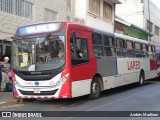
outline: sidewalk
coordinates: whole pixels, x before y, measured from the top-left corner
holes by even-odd
[[[5,104],[16,101],[18,100],[12,96],[12,92],[0,92],[0,106],[3,104]]]
[[[21,100],[16,98],[12,96],[12,92],[1,92],[0,90],[0,109],[2,107],[15,105],[18,104],[29,104],[31,102],[33,101],[23,101],[21,98]]]

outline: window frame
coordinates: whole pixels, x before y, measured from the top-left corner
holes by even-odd
[[[136,42],[134,42],[134,49],[137,50],[142,50],[142,43]],[[140,49],[136,48],[136,44],[140,44],[139,45],[140,48],[138,48]]]
[[[153,31],[153,23],[151,21],[147,20],[147,30],[151,32]]]
[[[95,0],[95,1],[94,0],[89,0],[89,12],[97,16],[100,16],[100,13],[101,13],[101,7],[100,6],[101,6],[101,0]],[[96,4],[97,2],[96,3],[93,3],[93,1],[95,2],[95,1],[98,1],[99,5],[96,6],[97,7],[98,6],[97,10],[98,9],[98,12],[97,11],[96,12],[94,11],[95,10],[95,7],[94,4]],[[97,12],[97,13],[96,13]]]
[[[142,44],[142,50],[145,52],[148,52],[148,45],[143,43]],[[144,48],[143,46],[145,45],[145,51],[144,51],[143,47]]]
[[[104,53],[104,56],[107,57],[115,57],[116,55],[116,50],[115,52],[116,46],[116,41],[113,36],[108,35],[104,34],[103,35],[103,47],[104,51],[103,49]],[[110,50],[111,54],[112,55],[106,55],[106,49],[104,48],[110,48],[111,52]],[[108,40],[109,44],[110,45],[105,45],[105,40],[104,38],[106,38],[104,37],[109,38],[107,39],[106,40]],[[111,42],[109,39],[112,39]],[[114,44],[114,45],[113,46],[113,44]]]
[[[99,33],[95,32],[92,34],[92,40],[93,52],[94,56],[98,58],[101,57],[105,56],[104,55],[104,45],[102,44],[104,44],[103,41],[103,35]],[[101,42],[103,43],[100,44],[94,44],[94,35],[97,34],[101,36]],[[100,56],[95,56],[94,51],[95,50],[94,47],[101,47],[102,51],[102,55]]]
[[[70,12],[71,12],[71,0],[66,0],[67,4],[66,2],[67,7],[66,10]]]
[[[103,1],[103,19],[107,20],[111,22],[113,21],[113,6],[109,3],[105,1]],[[111,14],[107,16],[107,13],[105,16],[105,11],[108,11],[109,14],[110,11],[109,10],[111,7]],[[112,18],[110,20],[109,16],[110,17]],[[106,5],[106,6],[105,7],[105,5]],[[106,8],[106,9],[105,10],[105,8]],[[112,16],[110,16],[110,15],[111,15]],[[108,17],[108,18],[107,19],[107,17]]]
[[[134,42],[129,40],[126,40],[126,45],[126,49],[135,49]],[[130,42],[132,43],[132,48],[128,48],[128,44],[127,43]]]
[[[160,28],[159,27],[155,25],[155,35],[159,36],[160,34]]]
[[[88,64],[90,62],[89,45],[88,45],[88,39],[84,37],[79,37],[79,36],[72,36],[70,37],[70,43],[71,43],[71,39],[73,39],[74,42],[73,42],[74,46],[76,46],[76,43],[75,42],[77,39],[85,40],[86,41],[86,47],[87,47],[87,58],[83,58],[83,59],[82,58],[72,58],[72,55],[71,55],[71,64],[72,64],[72,66],[78,66],[83,64]],[[71,46],[70,46],[70,50],[71,50]],[[74,39],[75,38],[75,39]],[[75,40],[75,41],[74,40]],[[71,53],[71,52],[70,53]],[[78,62],[77,61],[78,61]]]
[[[24,0],[0,0],[0,11],[10,14],[12,14],[18,16],[23,17],[27,19],[33,19],[33,11],[34,13],[33,9],[34,5],[32,2]]]
[[[127,54],[126,53],[126,40],[122,38],[116,37],[116,56],[119,57],[125,58]],[[123,47],[118,46],[118,41],[121,41],[119,40],[123,41]],[[117,53],[120,51],[122,53],[123,53],[120,57]],[[124,54],[124,53],[125,53],[126,54]]]
[[[122,38],[118,38],[117,36],[116,41],[116,48],[121,48],[125,49],[126,47],[125,42],[126,40]],[[119,47],[118,44],[117,40],[118,42],[120,40],[125,41],[123,43],[123,47]]]
[[[141,43],[140,42],[129,41],[133,43],[134,47],[131,48],[134,49],[135,58],[148,58],[148,49],[147,48],[148,45],[147,44]],[[145,50],[143,49],[145,45]],[[137,49],[137,45],[139,45]],[[138,55],[140,55],[139,57]],[[137,44],[137,45],[136,45]]]
[[[126,57],[131,58],[135,58],[135,50],[134,41],[128,40],[126,40],[126,53]],[[132,48],[128,48],[128,44],[127,43],[130,42],[132,43]],[[132,54],[128,54],[128,51],[132,51]],[[129,56],[130,55],[132,56]]]

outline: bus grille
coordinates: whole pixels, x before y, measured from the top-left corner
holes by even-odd
[[[28,91],[18,90],[22,93],[20,94],[27,95],[54,95],[58,90],[57,88],[56,90],[50,91],[42,91],[39,93],[35,93],[32,91]]]

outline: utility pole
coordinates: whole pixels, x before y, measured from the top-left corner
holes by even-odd
[[[149,21],[149,42],[151,42],[151,28],[152,30],[151,26],[150,15],[150,0],[148,0],[148,9]]]

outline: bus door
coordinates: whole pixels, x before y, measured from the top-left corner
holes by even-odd
[[[90,74],[90,62],[89,55],[90,57],[89,52],[90,54],[89,47],[89,38],[91,38],[91,33],[86,31],[77,30],[73,30],[73,28],[70,33],[70,48],[71,64],[71,78],[73,82],[79,81],[80,82],[84,80],[86,80],[90,79],[91,75]]]

